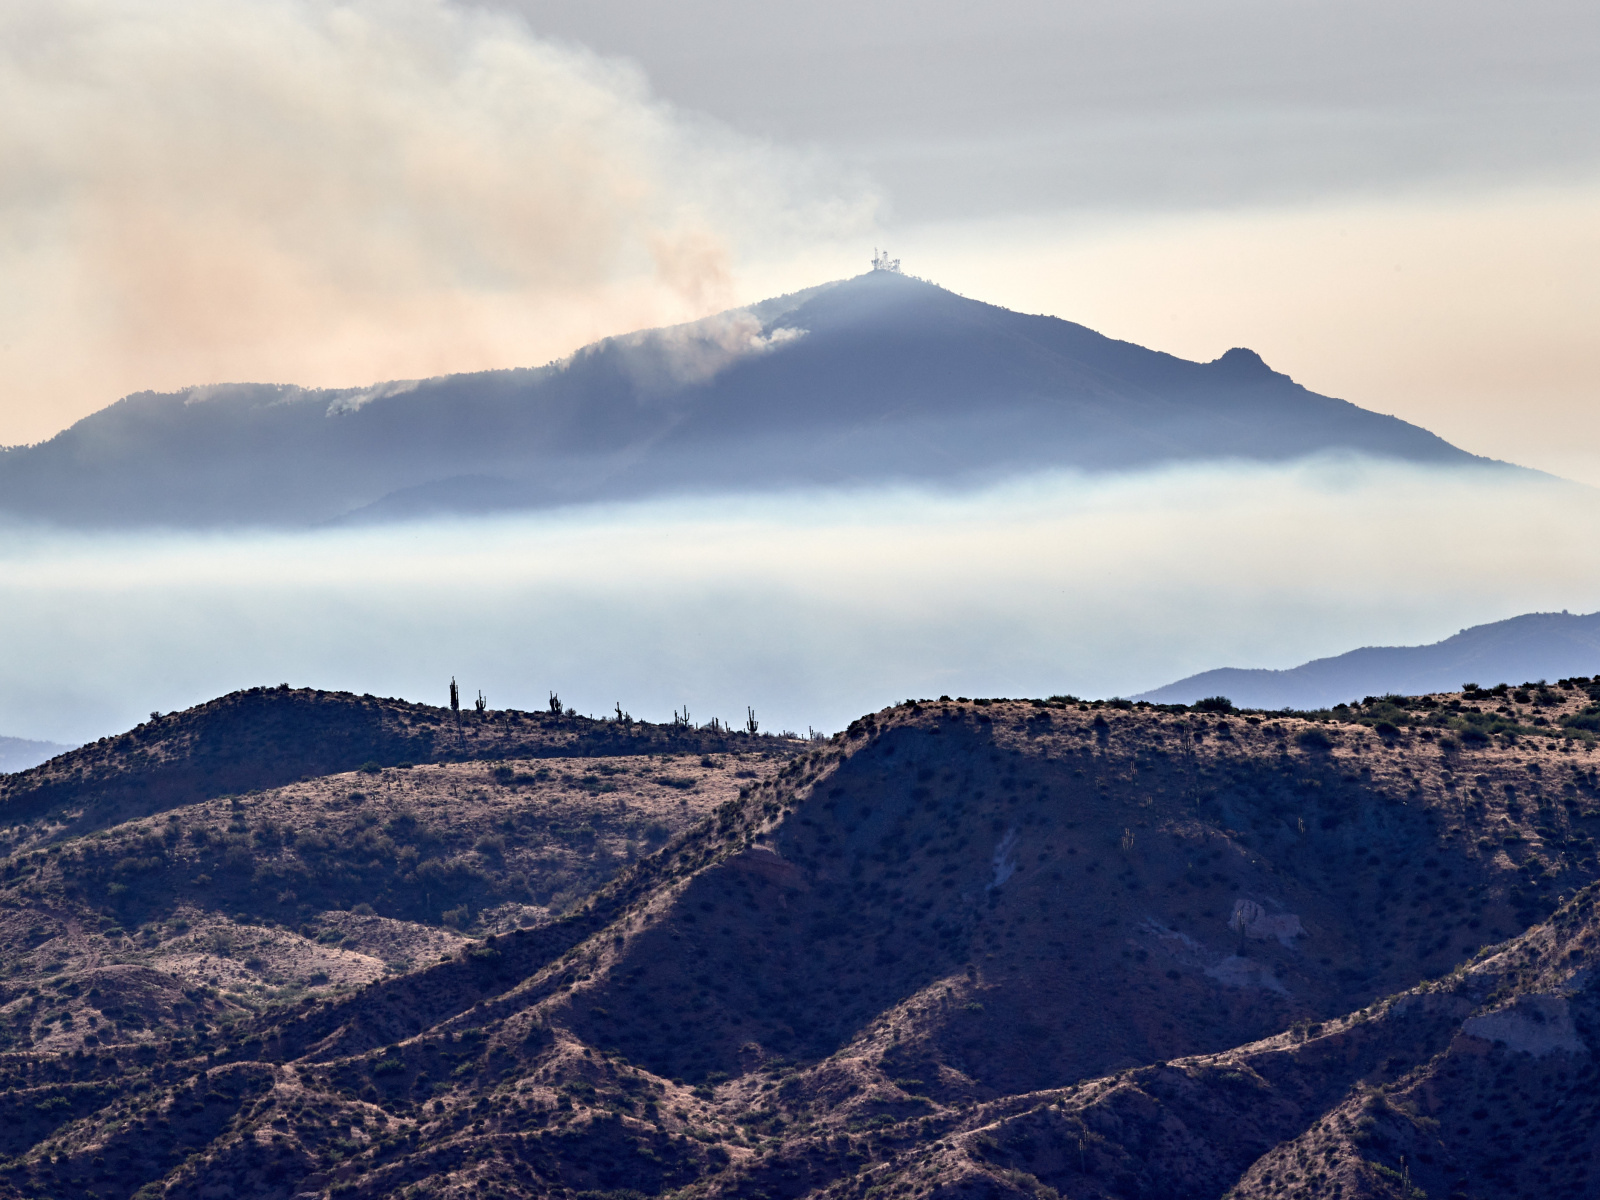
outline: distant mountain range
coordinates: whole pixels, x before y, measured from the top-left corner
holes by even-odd
[[[40,764],[75,747],[52,742],[0,736],[0,774],[19,772]]]
[[[609,338],[547,367],[466,374],[340,390],[244,383],[131,395],[38,445],[0,450],[0,514],[72,525],[285,526],[631,499],[663,494],[892,483],[976,483],[1043,468],[1118,470],[1179,461],[1233,459],[1280,461],[1342,451],[1419,463],[1507,468],[1459,449],[1421,428],[1307,390],[1242,348],[1201,364],[1114,340],[1062,319],[1018,314],[900,274],[877,271],[682,326]]]
[[[1223,668],[1204,672],[1134,697],[1156,703],[1191,703],[1210,696],[1224,695],[1241,707],[1268,709],[1315,709],[1387,693],[1413,695],[1457,691],[1468,681],[1488,687],[1501,682],[1516,683],[1600,674],[1600,612],[1584,615],[1562,613],[1533,613],[1470,628],[1435,644],[1409,647],[1366,647],[1285,670]]]

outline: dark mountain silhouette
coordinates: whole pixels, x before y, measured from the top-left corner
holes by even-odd
[[[1600,669],[1600,613],[1579,615],[1564,613],[1533,613],[1470,628],[1435,644],[1410,647],[1366,647],[1283,670],[1223,668],[1200,673],[1134,697],[1156,703],[1190,704],[1207,697],[1226,696],[1238,706],[1270,710],[1291,709],[1313,710],[1389,693],[1414,695],[1453,691],[1470,682],[1486,687],[1591,674]]]
[[[1116,470],[1184,460],[1231,459],[1278,461],[1341,451],[1429,464],[1490,465],[1416,426],[1308,391],[1242,348],[1201,364],[1114,340],[1067,321],[1010,312],[899,274],[875,272],[686,325],[607,339],[548,367],[460,375],[334,391],[250,383],[131,395],[40,444],[0,452],[0,514],[72,524],[289,525],[631,499],[659,494],[901,482],[970,483],[1046,468]]]

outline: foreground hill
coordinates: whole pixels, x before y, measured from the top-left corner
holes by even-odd
[[[1600,1160],[1594,1122],[1600,794],[1593,748],[1600,684],[1570,679],[1536,694],[1439,695],[1297,719],[1043,701],[922,701],[866,717],[824,746],[732,735],[714,752],[519,740],[492,754],[332,773],[205,799],[169,789],[157,810],[88,828],[69,799],[8,826],[13,851],[0,868],[0,1078],[6,1089],[0,1195],[654,1196],[689,1188],[701,1196],[1410,1196],[1590,1195]]]
[[[1416,647],[1367,647],[1282,670],[1224,668],[1204,672],[1142,694],[1135,699],[1164,704],[1190,704],[1219,694],[1244,707],[1267,710],[1324,708],[1369,695],[1449,692],[1469,682],[1486,684],[1510,680],[1552,680],[1600,671],[1600,613],[1582,615],[1563,613],[1533,613],[1470,628],[1440,642]]]
[[[329,392],[274,385],[228,385],[130,396],[39,445],[0,452],[0,513],[72,525],[288,525],[619,500],[677,492],[756,491],[800,486],[982,481],[1045,468],[1112,470],[1202,459],[1282,461],[1316,454],[1353,453],[1438,465],[1490,466],[1416,426],[1308,391],[1242,348],[1201,364],[1114,340],[1067,321],[1010,312],[899,274],[878,271],[684,326],[608,339],[546,368],[471,374]]]
[[[396,699],[310,689],[292,689],[286,684],[238,691],[181,713],[158,714],[131,731],[71,750],[30,769],[0,778],[0,815],[10,821],[46,819],[48,824],[74,830],[185,803],[372,766],[552,757],[579,758],[625,754],[694,753],[774,742],[720,729],[592,719],[570,713],[505,710],[462,713]]]

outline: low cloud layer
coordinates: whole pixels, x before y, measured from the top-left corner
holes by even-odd
[[[635,68],[536,38],[519,18],[428,0],[19,0],[0,11],[0,230],[0,443],[36,439],[131,390],[244,379],[341,386],[488,366],[536,364],[617,330],[698,316],[731,302],[734,265],[756,247],[774,254],[866,228],[873,196],[814,162],[676,112],[655,100]]]
[[[982,494],[879,492],[697,501],[482,521],[252,538],[0,534],[0,610],[7,614],[7,652],[0,664],[0,734],[77,741],[128,727],[150,710],[181,708],[237,687],[278,681],[443,702],[451,675],[498,707],[541,707],[551,689],[584,712],[603,713],[618,701],[636,716],[660,720],[686,704],[696,719],[741,717],[749,703],[769,727],[838,729],[859,713],[915,695],[1133,694],[1214,666],[1283,667],[1368,644],[1418,644],[1525,611],[1600,610],[1600,567],[1590,549],[1600,502],[1587,488],[1343,461],[1288,468],[1194,468],[1109,478],[1043,477]]]

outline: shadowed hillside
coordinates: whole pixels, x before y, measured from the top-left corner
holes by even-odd
[[[295,525],[551,506],[687,492],[754,491],[802,486],[979,483],[1046,468],[1113,470],[1206,459],[1281,461],[1334,452],[1438,465],[1491,466],[1408,423],[1307,391],[1242,348],[1200,364],[1111,339],[1057,318],[1024,315],[961,297],[924,281],[879,271],[682,326],[607,339],[550,366],[327,391],[272,385],[230,385],[128,397],[39,445],[0,451],[0,513],[82,525]]]
[[[1408,1177],[1432,1196],[1583,1195],[1598,1152],[1592,1118],[1600,774],[1593,753],[1600,686],[1580,679],[1532,696],[1438,695],[1295,719],[1070,701],[923,701],[870,715],[821,746],[715,733],[722,745],[601,754],[599,725],[482,732],[474,753],[323,775],[206,800],[171,794],[163,810],[76,834],[60,809],[12,824],[0,881],[0,1075],[11,1107],[0,1194],[126,1196],[656,1195],[801,1196],[1404,1196]],[[404,746],[423,710],[374,700],[371,720]],[[318,693],[270,693],[313,742]],[[1539,1124],[1511,1157],[1492,1135]]]

